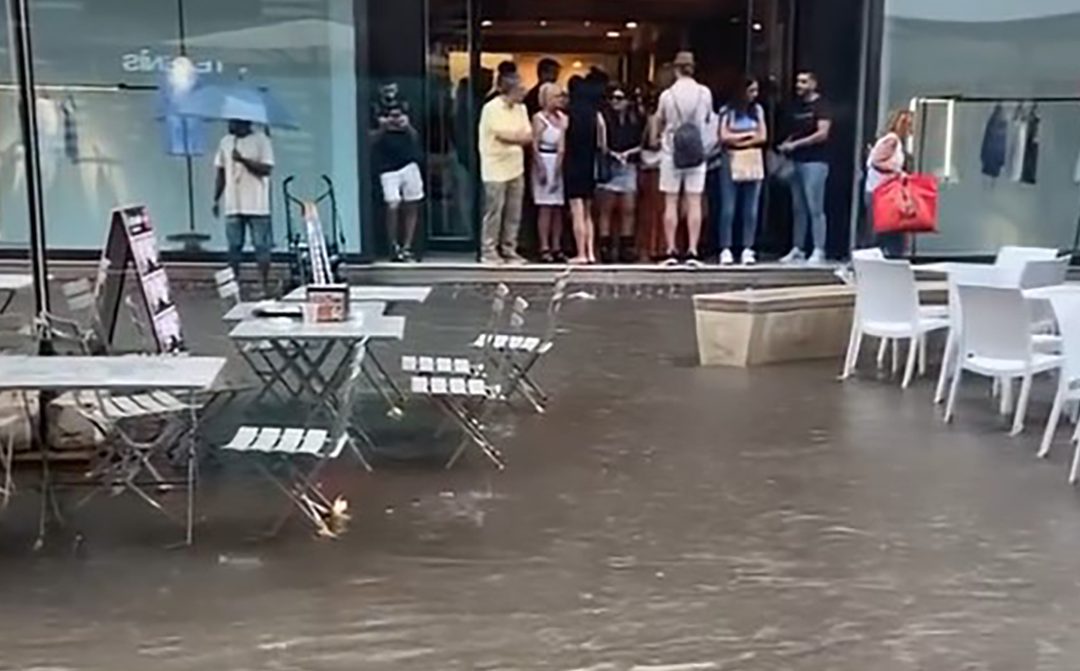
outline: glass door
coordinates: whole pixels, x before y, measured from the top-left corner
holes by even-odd
[[[426,22],[426,75],[424,83],[424,96],[426,108],[426,230],[426,249],[428,257],[456,253],[475,253],[479,195],[477,173],[476,129],[482,97],[486,91],[479,81],[478,50],[475,38],[477,0],[428,0]]]
[[[783,132],[784,121],[783,117],[784,101],[788,99],[790,86],[794,76],[792,58],[794,39],[794,0],[746,0],[746,72],[758,80],[760,87],[760,101],[766,113],[771,145],[776,143],[778,133]],[[767,182],[762,197],[757,243],[759,250],[778,254],[791,248],[791,228],[790,195],[786,186]]]

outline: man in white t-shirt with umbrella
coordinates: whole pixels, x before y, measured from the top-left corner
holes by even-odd
[[[235,119],[228,122],[228,134],[221,139],[214,161],[216,172],[213,207],[215,216],[225,215],[226,236],[228,248],[228,264],[238,274],[246,239],[250,233],[264,292],[269,293],[269,275],[273,245],[273,232],[270,211],[270,177],[274,164],[273,144],[264,132],[255,131],[250,121]]]
[[[233,271],[238,273],[246,240],[250,233],[264,291],[269,294],[269,277],[273,239],[270,202],[270,178],[275,162],[273,147],[268,134],[260,129],[272,127],[296,128],[297,124],[287,110],[265,89],[238,82],[230,85],[213,85],[197,88],[179,107],[179,115],[228,121],[228,132],[221,140],[214,158],[215,178],[213,211],[215,216],[225,215],[228,262]]]

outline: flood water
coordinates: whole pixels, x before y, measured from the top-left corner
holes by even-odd
[[[839,361],[742,371],[697,368],[690,300],[625,298],[571,304],[566,310],[565,331],[539,376],[555,397],[546,417],[520,409],[497,416],[495,433],[510,466],[498,474],[475,452],[449,473],[436,460],[457,442],[451,433],[436,439],[437,413],[419,402],[399,422],[368,412],[383,458],[370,476],[343,458],[327,476],[327,486],[346,493],[354,513],[349,532],[339,541],[317,540],[299,523],[272,542],[251,541],[281,511],[281,498],[252,474],[228,466],[207,468],[194,549],[168,550],[179,530],[126,496],[98,502],[77,513],[81,543],[63,529],[40,554],[31,552],[37,497],[24,491],[0,518],[0,669],[75,670],[501,670],[684,671],[741,669],[839,671],[1076,669],[1080,636],[1073,624],[1080,607],[1080,495],[1066,484],[1068,449],[1063,431],[1050,461],[1036,460],[1038,434],[1048,411],[1044,388],[1032,407],[1027,435],[1010,440],[981,387],[969,385],[955,425],[946,428],[930,403],[931,381],[923,380],[908,392],[869,373],[845,385],[835,381]],[[460,351],[485,319],[482,300],[441,290],[429,305],[411,309],[406,344],[385,352]],[[200,351],[228,351],[213,298],[185,297],[189,338]]]

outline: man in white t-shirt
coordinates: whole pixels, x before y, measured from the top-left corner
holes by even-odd
[[[713,113],[713,98],[710,90],[694,80],[695,61],[692,53],[683,51],[677,54],[673,64],[676,74],[676,82],[662,93],[659,100],[659,119],[661,140],[660,189],[665,194],[664,227],[667,250],[665,265],[675,265],[678,257],[677,236],[680,210],[685,213],[688,236],[687,264],[694,266],[699,265],[699,244],[701,232],[703,196],[706,180],[707,163],[703,155],[700,165],[677,167],[675,156],[676,133],[681,126],[692,124],[697,126],[703,146],[706,151],[715,143],[715,137],[709,137],[711,128],[715,132],[715,125],[710,123]],[[680,209],[680,195],[683,203]]]
[[[242,120],[229,120],[228,134],[222,138],[214,160],[216,171],[213,212],[219,217],[224,209],[228,252],[228,262],[234,273],[238,273],[249,228],[264,291],[268,293],[273,234],[270,212],[270,177],[274,164],[273,147],[266,134],[254,131],[251,122]]]

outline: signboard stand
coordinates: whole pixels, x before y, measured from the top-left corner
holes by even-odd
[[[97,335],[107,346],[113,342],[124,292],[124,286],[129,267],[134,267],[141,303],[149,317],[152,333],[158,353],[177,353],[185,349],[180,315],[173,300],[168,279],[160,260],[156,237],[146,206],[130,206],[113,210],[99,269],[95,293],[97,299],[98,323],[102,332]]]

